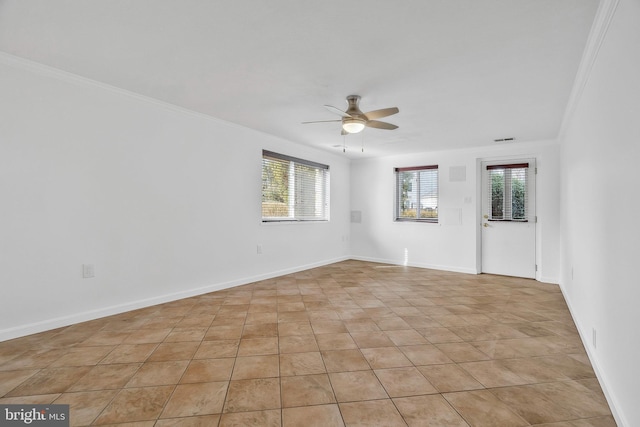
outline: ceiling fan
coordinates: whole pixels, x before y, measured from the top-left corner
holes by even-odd
[[[341,134],[344,135],[351,133],[359,133],[366,127],[370,127],[380,129],[393,130],[398,128],[398,126],[388,123],[376,120],[375,119],[389,116],[398,113],[399,109],[395,107],[376,110],[364,113],[360,110],[358,104],[361,97],[357,95],[350,95],[346,98],[348,105],[347,111],[343,111],[331,105],[325,105],[323,106],[333,113],[340,115],[343,118],[339,120],[330,120],[303,122],[303,124],[330,122],[342,122],[342,128]]]

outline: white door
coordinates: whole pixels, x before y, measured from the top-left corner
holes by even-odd
[[[483,273],[487,273],[528,278],[536,278],[535,244],[536,227],[535,204],[535,178],[536,174],[535,159],[526,159],[495,162],[482,162],[482,170],[481,267]]]

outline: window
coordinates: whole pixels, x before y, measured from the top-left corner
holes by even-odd
[[[395,221],[411,221],[438,222],[438,165],[433,166],[428,166],[401,168],[395,168],[396,182]]]
[[[484,213],[490,221],[528,221],[528,204],[527,183],[529,163],[519,163],[521,164],[491,165],[487,165],[487,184],[488,188],[487,195],[489,199],[487,204],[489,212]]]
[[[329,166],[268,151],[263,150],[262,167],[262,222],[281,221],[329,221]]]

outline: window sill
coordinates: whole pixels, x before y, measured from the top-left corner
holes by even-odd
[[[276,225],[281,224],[279,225],[288,224],[312,224],[325,223],[329,223],[329,220],[286,220],[282,219],[284,220],[263,220],[262,219],[261,224],[266,225]]]
[[[439,223],[438,219],[411,219],[397,218],[393,220],[395,221],[393,222],[406,223],[424,223],[437,224]]]

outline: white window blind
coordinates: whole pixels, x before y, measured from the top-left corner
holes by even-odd
[[[279,221],[329,221],[329,166],[285,155],[263,150],[262,169],[262,222]]]
[[[487,165],[487,196],[489,199],[487,204],[488,212],[485,212],[489,220],[498,221],[521,221],[525,222],[529,220],[528,205],[528,187],[527,183],[529,170],[529,163],[520,163],[518,164],[492,165]]]
[[[438,165],[427,166],[400,168],[395,169],[396,180],[395,221],[413,221],[438,222]]]

